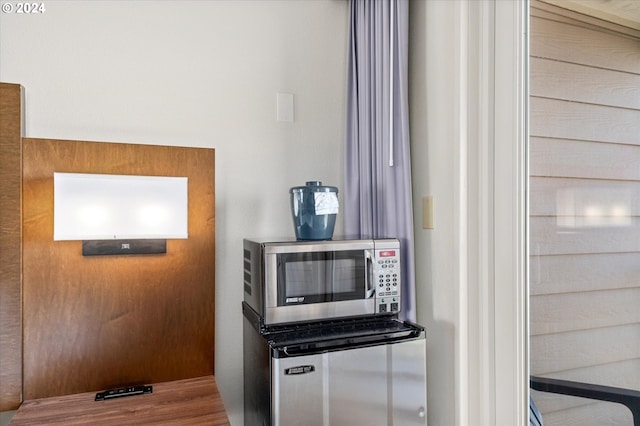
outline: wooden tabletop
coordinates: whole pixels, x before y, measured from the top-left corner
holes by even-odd
[[[153,384],[153,393],[99,401],[95,401],[95,392],[24,401],[10,423],[10,426],[33,425],[174,425],[201,425],[222,426],[230,425],[213,375],[196,378]]]

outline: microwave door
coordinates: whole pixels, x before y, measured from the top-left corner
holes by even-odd
[[[309,304],[344,301],[349,300],[362,300],[372,296],[369,274],[370,276],[371,261],[365,259],[364,251],[352,251],[350,252],[318,252],[288,253],[278,255],[277,292],[277,306],[290,306],[300,304]]]
[[[375,270],[373,251],[366,249],[348,250],[300,251],[292,250],[269,254],[266,258],[265,307],[264,312],[265,324],[271,324],[359,316],[376,314],[376,284],[371,277]]]
[[[341,295],[357,291],[357,282],[355,278],[357,275],[356,266],[352,265],[352,259],[342,259],[336,258],[335,253],[328,253],[327,256],[324,273],[318,276],[318,286],[323,289],[320,291],[325,294],[325,301],[333,301],[338,299]]]

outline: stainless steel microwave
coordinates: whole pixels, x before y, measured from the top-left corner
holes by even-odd
[[[267,241],[244,239],[244,299],[263,319],[266,325],[356,316],[398,313],[401,308],[401,288],[400,245],[397,239],[342,240],[324,241]]]

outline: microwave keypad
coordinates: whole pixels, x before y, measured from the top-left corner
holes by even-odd
[[[388,256],[386,257],[378,257],[377,262],[376,275],[377,311],[381,313],[392,312],[398,312],[400,305],[400,265],[397,256]]]

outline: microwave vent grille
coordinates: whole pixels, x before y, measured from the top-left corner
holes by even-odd
[[[245,249],[244,252],[244,291],[250,296],[252,292],[251,283],[251,254],[250,250]]]

